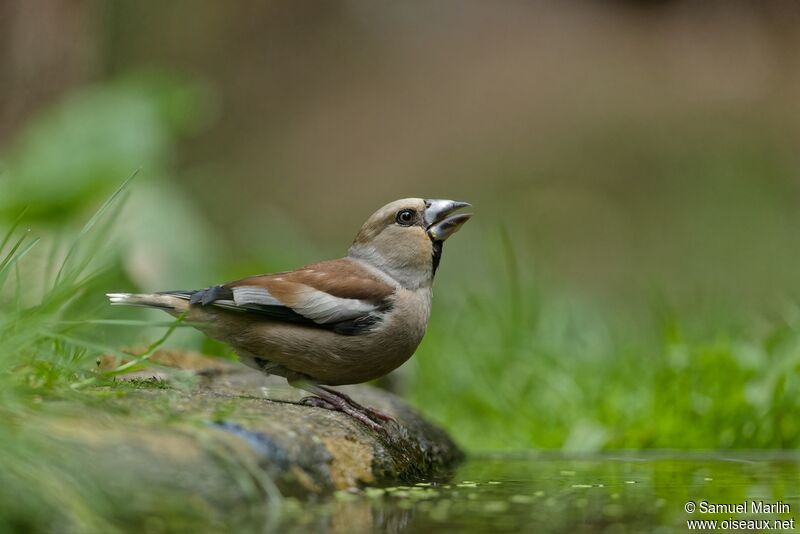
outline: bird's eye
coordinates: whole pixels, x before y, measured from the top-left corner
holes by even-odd
[[[400,211],[399,211],[396,217],[396,222],[401,225],[406,226],[410,226],[414,222],[415,216],[415,212],[410,209],[405,209]]]

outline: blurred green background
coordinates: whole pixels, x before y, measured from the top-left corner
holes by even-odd
[[[36,302],[52,257],[65,253],[63,237],[77,230],[124,179],[139,170],[112,237],[96,245],[111,255],[114,269],[87,292],[94,319],[112,317],[101,296],[106,290],[191,288],[342,255],[367,215],[390,200],[410,196],[468,199],[476,216],[445,248],[429,332],[416,355],[390,383],[471,450],[540,447],[587,451],[609,448],[784,448],[800,446],[800,307],[800,237],[800,137],[800,9],[792,3],[647,1],[537,2],[528,3],[343,1],[246,3],[59,0],[6,0],[0,8],[0,228],[8,228],[27,205],[24,223],[46,243],[26,256],[27,289],[17,300]],[[152,328],[121,334],[99,327],[89,335],[106,343],[147,342],[160,334]],[[199,334],[182,331],[169,344],[224,354]],[[116,317],[165,319],[154,312],[126,310]]]

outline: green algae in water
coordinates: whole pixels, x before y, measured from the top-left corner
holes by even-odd
[[[800,455],[718,454],[658,454],[582,457],[549,455],[479,458],[469,460],[454,474],[449,484],[440,480],[387,488],[371,488],[355,494],[349,493],[318,503],[303,503],[299,512],[283,514],[278,526],[280,532],[305,532],[311,524],[322,531],[371,532],[654,532],[687,531],[687,519],[729,519],[731,514],[686,513],[687,502],[738,503],[751,500],[782,501],[790,506],[790,512],[759,516],[763,519],[793,519],[800,504]],[[753,517],[742,513],[735,519],[748,519]]]

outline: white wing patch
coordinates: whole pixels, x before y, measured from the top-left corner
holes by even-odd
[[[362,300],[336,297],[324,292],[309,287],[301,291],[297,304],[291,308],[296,312],[318,323],[333,323],[358,318],[377,310],[377,306],[371,303]]]
[[[265,288],[257,286],[242,286],[233,288],[234,301],[237,306],[245,306],[249,304],[274,305],[284,306],[284,304],[272,296]]]
[[[288,306],[271,295],[266,288],[258,286],[241,286],[233,288],[234,301],[215,301],[216,305],[224,305],[228,304],[243,308],[254,305],[285,306],[293,310],[299,314],[320,324],[333,323],[354,319],[378,310],[377,305],[362,300],[336,297],[325,292],[306,286],[299,291],[296,305]]]

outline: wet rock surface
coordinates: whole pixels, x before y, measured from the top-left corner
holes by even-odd
[[[373,431],[345,414],[320,408],[296,404],[304,394],[285,384],[283,379],[268,377],[241,365],[184,353],[164,352],[157,356],[162,367],[157,371],[147,370],[121,377],[121,381],[134,386],[125,394],[107,400],[124,411],[137,414],[161,414],[153,419],[163,421],[163,415],[174,416],[175,424],[163,429],[163,423],[153,427],[136,423],[136,436],[127,447],[129,456],[136,456],[136,448],[147,449],[148,463],[154,448],[164,455],[192,464],[191,472],[218,471],[212,464],[231,461],[247,464],[255,477],[265,477],[268,488],[283,495],[303,497],[369,486],[417,482],[446,475],[462,457],[461,451],[444,431],[426,420],[396,395],[368,386],[353,386],[338,388],[358,402],[391,416],[396,420],[385,424],[385,432]],[[103,449],[104,439],[111,445],[118,437],[92,435],[93,447]],[[180,369],[181,378],[177,380],[174,369]],[[197,378],[187,380],[187,373]]]

